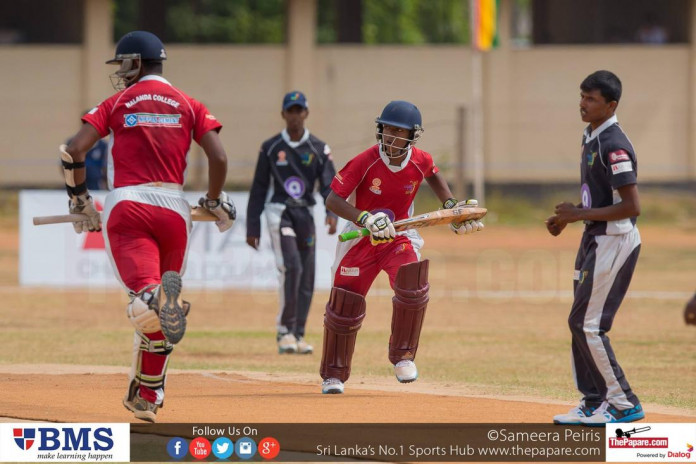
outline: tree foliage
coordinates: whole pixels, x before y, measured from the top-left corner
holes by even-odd
[[[283,43],[285,39],[285,0],[166,0],[165,28],[162,39],[170,43]],[[139,0],[115,0],[115,37],[118,38],[130,30],[138,29],[143,22],[139,15]]]
[[[162,39],[169,43],[284,43],[286,35],[286,0],[160,0],[166,4]],[[468,0],[362,0],[362,42],[369,44],[408,44],[447,43],[464,44],[470,42]],[[114,0],[115,39],[147,22],[140,15],[149,14],[144,0]],[[317,39],[319,43],[334,43],[337,39],[337,24],[336,3],[342,0],[317,0]]]

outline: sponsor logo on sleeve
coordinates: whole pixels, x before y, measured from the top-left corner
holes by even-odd
[[[630,157],[626,151],[622,150],[616,150],[618,151],[610,152],[609,155],[609,162],[612,164],[617,163],[621,161],[630,161]]]
[[[612,172],[614,175],[626,172],[634,171],[632,165],[630,161],[623,161],[625,162],[620,162],[616,164],[611,165]]]

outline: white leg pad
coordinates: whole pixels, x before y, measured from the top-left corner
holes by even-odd
[[[142,300],[139,296],[132,297],[132,299],[127,308],[127,314],[129,321],[136,331],[144,334],[157,332],[161,330],[160,320],[157,312],[150,308],[146,302]]]

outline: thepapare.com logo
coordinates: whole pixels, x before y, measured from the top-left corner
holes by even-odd
[[[130,450],[130,435],[129,424],[30,424],[0,424],[0,461],[40,462],[45,461],[118,461],[129,460]]]

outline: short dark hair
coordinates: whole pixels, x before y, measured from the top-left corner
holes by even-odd
[[[584,79],[580,86],[581,90],[587,92],[598,89],[607,102],[615,101],[618,103],[621,97],[622,91],[622,85],[620,79],[612,72],[605,70],[600,70],[591,74]]]
[[[145,72],[150,73],[161,74],[163,70],[163,65],[162,61],[156,60],[158,61],[152,60],[142,60],[142,66]]]

